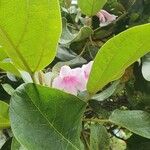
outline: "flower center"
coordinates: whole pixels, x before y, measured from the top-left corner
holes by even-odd
[[[67,85],[67,83],[70,84],[76,83],[77,81],[75,76],[67,76],[63,78],[63,80]]]

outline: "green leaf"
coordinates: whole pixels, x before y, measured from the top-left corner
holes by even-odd
[[[15,91],[13,87],[9,84],[5,83],[6,84],[2,84],[3,89],[10,95],[12,95],[14,92]]]
[[[2,101],[0,101],[0,129],[4,129],[10,127],[9,117],[8,113],[9,105],[6,103]]]
[[[84,40],[90,36],[94,33],[92,29],[90,27],[86,26],[82,27],[78,33],[72,34],[67,27],[67,21],[64,17],[63,19],[63,31],[60,39],[60,43],[63,44],[69,44],[74,42],[78,42]]]
[[[87,26],[83,26],[85,27],[82,27],[76,37],[71,41],[72,43],[75,42],[80,42],[80,41],[84,40],[89,37],[93,34],[93,30],[89,27]]]
[[[0,69],[4,70],[5,71],[9,72],[17,76],[20,76],[20,74],[16,67],[14,65],[11,61],[8,61],[4,59],[3,61],[0,61]]]
[[[78,4],[81,10],[81,12],[88,16],[92,16],[99,12],[103,7],[104,5],[107,1],[108,0],[78,0]]]
[[[53,67],[52,72],[59,72],[62,66],[67,65],[72,67],[76,67],[80,65],[82,65],[88,62],[87,61],[87,60],[82,57],[78,56],[77,57],[69,61],[63,62],[59,62]]]
[[[77,54],[72,51],[69,49],[65,47],[59,46],[58,50],[57,55],[56,57],[60,59],[62,61],[69,61],[77,57]]]
[[[91,131],[90,140],[90,144],[91,150],[109,150],[109,136],[105,127],[101,125],[91,125],[91,129],[90,127]]]
[[[25,84],[18,88],[11,98],[10,110],[11,126],[16,139],[20,143],[28,149],[37,150],[51,150],[49,149],[58,150],[62,150],[66,149],[73,150],[80,150],[80,144],[81,118],[86,107],[86,103],[74,96],[55,89],[50,88],[32,84]]]
[[[41,0],[43,1],[36,0],[28,1],[24,0],[20,1],[20,0],[11,1],[1,0],[0,17],[0,42],[3,47],[5,51],[15,64],[19,68],[26,71],[31,73],[42,69],[50,63],[51,63],[54,58],[56,54],[56,49],[61,30],[61,23],[60,10],[59,5],[57,0]]]
[[[144,78],[148,81],[150,81],[150,53],[149,53],[143,57],[142,62],[142,73]]]
[[[115,91],[120,82],[118,79],[117,81],[116,81],[106,89],[100,93],[93,96],[92,99],[99,101],[102,101],[110,97]]]
[[[150,24],[146,24],[144,25],[136,26],[121,33],[109,40],[104,44],[98,53],[95,59],[89,79],[87,87],[88,91],[93,94],[97,92],[110,82],[119,79],[124,72],[126,68],[148,52],[150,51],[150,44],[149,40],[150,34]]]
[[[111,122],[122,127],[126,128],[132,132],[142,136],[150,139],[150,114],[146,112],[138,110],[128,111],[130,110],[125,110],[123,111],[119,110],[115,110],[112,114],[109,119],[110,121]]]

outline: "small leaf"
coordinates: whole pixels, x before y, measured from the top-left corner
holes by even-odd
[[[117,81],[116,81],[106,89],[100,93],[93,96],[92,99],[99,101],[102,101],[110,97],[115,91],[117,87],[120,82],[119,80]]]
[[[83,27],[82,27],[77,35],[71,42],[73,43],[74,42],[78,42],[83,40],[89,37],[94,33],[92,29],[90,27],[86,26],[85,26]]]
[[[73,67],[74,67],[85,64],[86,62],[87,64],[87,60],[82,57],[78,56],[77,57],[69,61],[63,62],[58,62],[53,68],[52,72],[59,72],[62,66],[67,65]]]
[[[68,30],[67,25],[67,21],[64,17],[63,20],[63,31],[60,39],[60,43],[63,44],[69,44],[74,42],[78,42],[84,40],[90,36],[94,33],[92,29],[90,27],[86,26],[82,27],[78,33],[73,34]]]
[[[91,125],[91,129],[90,127],[91,131],[90,140],[90,144],[91,150],[109,150],[109,136],[105,127],[101,125]]]
[[[92,16],[99,12],[103,7],[107,0],[78,0],[78,4],[81,10],[81,12],[88,16]]]
[[[60,59],[62,61],[69,61],[75,58],[76,56],[77,58],[77,54],[70,50],[64,47],[60,46],[59,46],[58,50],[57,55],[56,57]]]
[[[4,61],[0,61],[0,69],[2,69],[3,70],[11,73],[14,74],[14,75],[19,77],[20,75],[19,71],[17,69],[11,61],[7,59],[2,60]]]
[[[0,19],[0,42],[4,50],[12,60],[15,65],[20,69],[31,73],[42,69],[52,62],[56,54],[56,49],[60,35],[61,31],[61,23],[60,10],[59,5],[57,0],[38,0],[28,1],[24,0],[20,1],[20,0],[11,1],[1,0]]]
[[[68,44],[69,43],[75,38],[76,34],[72,34],[69,30],[67,26],[67,19],[66,18],[62,18],[62,32],[61,37],[59,43],[64,44]]]
[[[2,84],[3,89],[10,95],[12,95],[13,94],[15,90],[13,88],[10,84]]]
[[[50,88],[32,84],[25,84],[20,86],[13,95],[11,99],[10,109],[11,127],[17,141],[30,150],[51,150],[49,149],[58,150],[62,150],[66,149],[71,150],[80,150],[80,146],[81,142],[80,140],[81,124],[81,118],[86,107],[86,103],[74,96],[55,89]]]
[[[114,37],[106,42],[99,51],[94,61],[94,62],[89,79],[87,87],[88,91],[92,94],[94,94],[100,90],[106,85],[110,82],[119,79],[123,74],[126,68],[148,52],[150,51],[150,44],[149,40],[150,34],[150,24],[144,24],[146,25],[142,25],[134,27],[123,32]]]
[[[150,81],[150,53],[149,53],[143,57],[142,62],[142,73],[144,78],[148,81]]]
[[[8,113],[9,105],[6,103],[2,101],[0,101],[0,129],[4,129],[10,127],[9,117]]]
[[[110,121],[111,122],[122,127],[126,128],[132,132],[142,136],[150,139],[150,114],[146,112],[138,110],[132,110],[134,111],[127,110],[123,111],[119,110],[115,110],[112,114],[109,119]]]

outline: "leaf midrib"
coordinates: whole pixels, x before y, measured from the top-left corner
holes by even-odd
[[[2,34],[5,39],[10,45],[17,54],[19,58],[23,64],[26,69],[31,73],[32,71],[29,66],[28,64],[22,55],[19,50],[14,44],[10,37],[8,35],[6,31],[5,33],[5,31],[0,25],[0,33]]]
[[[59,135],[66,141],[74,148],[77,150],[80,150],[75,146],[77,145],[72,144],[63,134],[59,132],[47,118],[42,112],[38,106],[32,101],[32,97],[31,99],[30,97],[26,91],[25,92],[30,100],[31,100],[32,104],[36,107],[39,112],[45,119],[47,121],[49,126],[54,129],[57,134]]]

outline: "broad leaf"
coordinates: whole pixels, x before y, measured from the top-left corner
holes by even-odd
[[[101,125],[91,125],[91,129],[90,127],[91,131],[90,140],[90,144],[91,150],[109,150],[109,136],[105,127]]]
[[[60,34],[61,30],[61,22],[59,6],[58,1],[54,0],[41,0],[43,1],[35,0],[30,1],[22,0],[18,0],[12,1],[1,0],[0,15],[0,43],[5,51],[15,64],[21,69],[32,73],[33,72],[43,69],[46,66],[53,60],[56,54],[56,48]]]
[[[150,53],[148,54],[147,55],[143,57],[142,62],[142,73],[144,78],[148,81],[150,81]]]
[[[0,101],[0,129],[4,129],[10,127],[9,118],[8,111],[9,107],[8,104],[4,103],[6,102]]]
[[[150,34],[150,24],[146,24],[144,25],[136,26],[121,33],[109,40],[104,44],[98,53],[94,61],[93,67],[90,75],[87,87],[89,92],[91,93],[95,93],[97,92],[110,82],[114,80],[116,80],[121,77],[122,74],[124,73],[125,69],[138,59],[145,54],[150,51],[150,44],[149,40]]]
[[[32,84],[25,84],[18,88],[12,97],[10,107],[10,112],[11,124],[12,130],[17,140],[28,149],[43,150],[51,150],[49,149],[58,150],[62,150],[66,149],[73,150],[80,150],[80,140],[81,118],[85,109],[86,103],[74,96],[55,89],[50,88]]]
[[[78,4],[81,10],[81,12],[88,16],[92,16],[96,14],[96,13],[100,11],[106,2],[108,0],[78,0]]]
[[[122,111],[120,110],[115,110],[112,114],[109,119],[110,121],[111,122],[122,127],[126,128],[132,132],[142,136],[150,139],[150,114],[146,112],[138,110],[129,111],[129,110]]]

